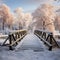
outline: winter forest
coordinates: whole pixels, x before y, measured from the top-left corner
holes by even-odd
[[[24,12],[23,8],[20,6],[16,8],[15,8],[13,12],[11,12],[11,8],[7,5],[3,3],[0,2],[0,32],[4,31],[5,32],[13,30],[19,30],[17,29],[21,30],[19,29],[25,29],[33,31],[33,30],[37,29],[41,29],[42,31],[42,29],[55,33],[55,31],[60,31],[60,7],[56,7],[52,5],[54,4],[44,3],[39,5],[34,11],[30,12]],[[56,0],[55,2],[57,2]]]

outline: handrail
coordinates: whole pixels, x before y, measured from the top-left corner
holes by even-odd
[[[18,31],[10,33],[7,38],[2,45],[3,47],[5,45],[6,46],[7,39],[8,41],[9,39],[9,44],[7,46],[9,46],[9,50],[12,50],[13,49],[12,46],[16,46],[18,43],[20,41],[26,36],[27,32],[27,30],[18,30]]]
[[[43,41],[47,46],[48,44],[49,49],[47,49],[51,51],[52,49],[52,45],[48,42],[42,38],[41,39],[41,35],[40,37],[37,33],[34,34],[42,40],[40,41]]]
[[[59,45],[57,43],[54,37],[53,37],[53,33],[50,32],[47,32],[42,30],[35,30],[34,33],[35,34],[40,37],[39,37],[44,43],[46,41],[52,45],[52,47],[57,46],[58,48],[60,48]],[[38,34],[38,35],[37,34]]]
[[[22,41],[20,40],[24,38],[23,37],[27,34],[25,34],[20,38],[19,38],[11,44],[8,46],[12,46],[19,41]]]

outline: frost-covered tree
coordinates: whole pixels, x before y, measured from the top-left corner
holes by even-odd
[[[25,27],[25,28],[30,30],[31,28],[32,18],[33,18],[31,14],[32,13],[25,13],[24,17]]]
[[[9,14],[9,18],[7,18],[6,23],[7,27],[11,29],[12,29],[13,26],[14,16],[13,14]]]
[[[37,8],[33,14],[32,14],[35,20],[36,20],[35,25],[36,23],[35,28],[36,29],[44,29],[54,33],[55,29],[54,24],[55,18],[55,14],[53,8],[54,7],[49,4],[42,4],[41,6]]]
[[[0,23],[2,23],[2,27],[3,31],[5,26],[6,27],[8,25],[7,21],[9,21],[10,26],[12,22],[11,23],[12,18],[11,20],[12,15],[11,14],[10,9],[7,5],[3,4],[1,5],[0,6],[0,20],[1,22]]]
[[[21,8],[17,8],[16,10],[15,8],[14,14],[15,12],[16,21],[19,27],[19,29],[23,29],[21,28],[25,29],[29,29],[29,25],[30,25],[32,19],[32,15],[29,13],[23,13],[23,9]]]
[[[14,11],[17,22],[17,23],[19,27],[19,29],[22,29],[23,27],[23,22],[24,16],[23,9],[21,8],[16,8],[15,11]]]
[[[56,15],[55,22],[54,21],[55,27],[55,29],[59,31],[60,31],[60,15]]]

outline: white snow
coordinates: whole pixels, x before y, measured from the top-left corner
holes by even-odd
[[[0,43],[3,43],[6,39],[8,36],[9,35],[2,35],[1,33],[0,38]],[[8,40],[7,43],[9,42]]]
[[[23,51],[16,51],[18,52],[14,51],[0,51],[0,60],[60,60],[60,51],[51,51],[39,52],[35,52],[31,50],[27,50]]]
[[[60,32],[55,30],[54,33],[55,36],[60,36]]]
[[[60,49],[55,51],[51,51],[45,50],[45,47],[41,41],[40,42],[39,38],[36,38],[38,37],[33,34],[29,34],[26,36],[25,37],[19,44],[16,48],[18,50],[14,50],[12,51],[8,50],[4,47],[0,46],[0,60],[60,60]],[[33,51],[36,49],[41,49],[41,46],[44,50],[45,51]],[[25,50],[23,50],[24,47]],[[33,48],[33,49],[32,50],[32,48]],[[21,51],[21,49],[22,49],[22,50]]]
[[[8,37],[8,35],[0,35],[0,38]]]
[[[23,38],[22,42],[19,43],[16,48],[26,50],[31,50],[29,49],[36,50],[46,50],[46,48],[42,41],[35,35],[33,33],[29,33],[31,34],[26,35],[24,39]]]

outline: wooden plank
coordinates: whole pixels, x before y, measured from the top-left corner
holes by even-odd
[[[25,30],[17,30],[13,32],[10,32],[10,34],[14,34],[20,32],[25,32],[23,31],[28,32]]]
[[[24,39],[22,38],[26,35],[25,33],[22,37],[17,39],[16,41],[9,45],[10,46],[12,46],[16,43],[22,39]]]

